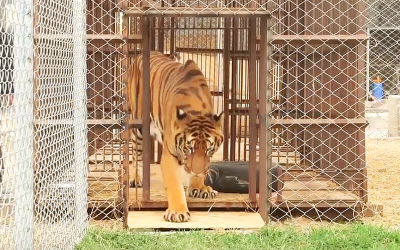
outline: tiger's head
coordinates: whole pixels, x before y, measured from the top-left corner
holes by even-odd
[[[222,121],[223,123],[223,112],[216,114],[198,114],[194,115],[190,113],[186,113],[177,107],[176,115],[177,119],[178,131],[175,136],[175,141],[176,151],[178,154],[182,164],[183,164],[186,172],[198,176],[207,175],[209,171],[209,167],[210,159],[219,148],[223,142]]]

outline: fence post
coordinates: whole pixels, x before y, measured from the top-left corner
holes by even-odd
[[[73,119],[74,133],[74,158],[75,180],[75,207],[76,211],[75,216],[76,236],[76,240],[80,241],[86,232],[87,226],[87,143],[86,118],[87,114],[86,77],[86,15],[86,0],[73,0],[72,6],[73,14],[73,83],[74,113]]]
[[[16,0],[14,4],[15,17],[17,18],[13,24],[13,34],[14,70],[13,74],[14,78],[14,100],[16,125],[15,130],[15,141],[14,148],[16,163],[15,167],[16,169],[15,211],[15,241],[16,249],[21,250],[34,249],[34,223],[33,212],[34,208],[33,171],[32,163],[33,157],[33,74],[33,29],[32,22],[33,0]]]

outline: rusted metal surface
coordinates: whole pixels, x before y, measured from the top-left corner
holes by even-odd
[[[125,79],[121,69],[107,71],[111,66],[126,67],[137,54],[144,52],[144,64],[148,65],[148,52],[152,49],[162,51],[167,55],[177,55],[181,63],[190,58],[195,60],[210,81],[210,87],[217,110],[225,112],[223,153],[220,160],[249,161],[250,185],[249,200],[254,203],[257,199],[255,187],[255,162],[260,161],[260,212],[266,221],[272,205],[270,198],[275,190],[270,189],[268,169],[274,156],[285,168],[278,173],[278,184],[281,188],[290,178],[308,182],[305,177],[296,177],[297,173],[309,168],[327,178],[342,184],[345,188],[356,192],[367,201],[364,130],[367,123],[363,115],[364,105],[360,100],[365,94],[362,88],[362,77],[358,73],[365,67],[364,62],[359,56],[365,52],[364,44],[369,37],[352,23],[344,28],[339,28],[338,23],[329,23],[329,17],[343,23],[347,17],[338,10],[330,10],[328,1],[307,0],[285,1],[276,10],[271,20],[269,11],[253,9],[253,13],[236,10],[238,3],[231,3],[231,9],[210,9],[201,11],[195,6],[189,10],[179,9],[179,3],[168,1],[174,5],[175,10],[164,7],[164,1],[155,9],[142,10],[133,8],[126,12],[130,25],[129,33],[123,34],[110,27],[111,17],[101,19],[103,24],[96,23],[95,18],[106,16],[107,8],[112,14],[114,3],[103,3],[101,12],[93,3],[88,5],[89,11],[93,8],[93,17],[88,18],[88,26],[93,25],[92,32],[88,37],[89,43],[88,80],[90,88],[88,109],[93,122],[89,124],[90,152],[103,148],[109,136],[111,130],[143,125],[144,146],[143,151],[143,196],[137,196],[137,202],[148,208],[166,208],[167,202],[152,199],[150,189],[150,161],[159,163],[162,147],[149,138],[149,98],[143,98],[144,120],[113,122],[122,113],[118,104],[123,102],[119,94],[121,77]],[[242,202],[230,202],[218,201],[214,207],[241,207]],[[355,11],[361,11],[366,7],[351,1],[357,9],[346,11],[347,16],[355,15]],[[144,65],[144,82],[148,86],[149,68]],[[204,202],[190,203],[189,207],[203,207],[210,203]],[[271,75],[279,65],[279,82]],[[293,163],[288,160],[288,154],[299,160]],[[278,203],[283,199],[281,190],[277,195]],[[124,169],[129,163],[124,152]],[[100,165],[107,161],[103,160],[92,161]],[[128,58],[126,62],[121,59],[121,53]],[[305,202],[298,201],[298,206],[305,206]],[[144,96],[150,96],[146,86]],[[279,22],[272,26],[272,20]],[[349,62],[355,62],[354,66],[350,66]]]
[[[297,208],[301,209],[308,208],[308,209],[316,207],[316,204],[320,209],[325,208],[346,208],[351,207],[355,209],[357,208],[361,208],[362,204],[358,201],[347,202],[342,200],[330,200],[329,202],[325,201],[316,201],[314,205],[308,201],[296,200],[298,201],[282,202],[271,205],[273,206],[271,207],[284,209],[291,208]],[[210,208],[211,206],[214,208],[236,208],[259,209],[259,201],[255,202],[246,201],[226,202],[221,201],[219,202],[203,202],[188,202],[188,209],[203,208]],[[146,201],[148,202],[143,202],[139,205],[131,205],[130,210],[134,210],[139,208],[154,208],[163,209],[168,206],[167,201]]]
[[[222,17],[245,16],[249,17],[250,16],[259,16],[270,15],[269,11],[263,10],[258,9],[260,8],[253,8],[255,9],[249,8],[244,10],[239,8],[228,8],[230,9],[222,8],[211,8],[207,9],[201,8],[191,8],[189,9],[185,7],[175,7],[174,9],[166,8],[158,7],[160,8],[153,8],[153,7],[145,10],[141,10],[133,9],[126,12],[129,15],[140,15],[172,17]]]
[[[356,168],[359,171],[355,174],[354,178],[359,178],[363,180],[359,181],[354,181],[350,189],[356,189],[357,186],[361,186],[360,196],[366,204],[369,200],[368,195],[368,186],[367,175],[368,177],[367,165],[364,157],[356,159]],[[357,155],[366,155],[365,130],[358,130],[355,138],[359,143],[357,147]],[[357,72],[361,72],[365,68],[366,64],[362,57],[360,59],[359,55],[365,55],[367,48],[363,45],[358,45],[356,51],[356,55],[358,55],[357,62]],[[362,74],[356,74],[357,78],[355,84],[352,86],[357,88],[356,97],[358,100],[362,100],[366,95],[366,89],[357,87],[357,83],[358,84],[364,81]],[[360,101],[355,103],[356,109],[358,113],[361,117],[365,117],[365,104]],[[359,1],[357,4],[357,10],[353,10],[363,13],[366,11],[366,3],[363,1]],[[360,26],[363,27],[366,22],[366,16],[360,16],[357,18]],[[357,34],[361,35],[365,35],[364,30],[358,30]],[[355,15],[354,11],[352,14]]]
[[[341,184],[345,188],[353,191],[363,197],[363,192],[359,192],[361,183],[358,178],[363,179],[363,189],[367,191],[366,180],[367,176],[365,165],[365,135],[363,131],[367,124],[363,114],[365,107],[361,100],[364,95],[362,76],[356,73],[362,71],[364,67],[364,60],[359,56],[365,53],[365,43],[368,37],[360,28],[362,24],[362,16],[357,14],[364,12],[361,1],[349,1],[335,9],[330,9],[330,1],[299,1],[286,1],[282,6],[288,14],[278,12],[276,19],[278,23],[272,43],[277,47],[273,60],[281,66],[281,74],[282,80],[275,108],[278,112],[272,112],[273,117],[271,129],[274,133],[273,143],[279,151],[276,153],[278,159],[287,159],[287,152],[283,152],[279,149],[288,146],[300,160],[299,167],[314,169],[315,173],[320,173],[326,177]],[[348,17],[354,21],[345,26],[343,24]],[[282,176],[294,175],[289,168]],[[346,10],[352,4],[354,8]],[[333,18],[339,21],[332,23]],[[355,67],[351,66],[353,62]]]
[[[256,49],[256,23],[257,19],[254,17],[250,17],[248,21],[249,23],[248,40],[249,60],[248,58],[249,66],[248,64],[249,88],[249,106],[250,110],[249,119],[249,178],[249,198],[252,202],[256,200],[256,146],[258,143],[258,132],[257,125],[258,115],[257,100],[258,96],[257,89],[257,62],[255,53]]]
[[[238,34],[238,28],[237,30],[239,18],[233,18],[232,26],[232,50],[229,54],[231,58],[232,65],[231,70],[231,90],[233,98],[227,99],[225,97],[226,106],[229,111],[230,115],[230,123],[231,121],[230,128],[237,128],[237,119],[238,117],[235,112],[237,105],[237,99],[234,94],[237,93],[238,81],[238,59],[236,55],[236,51],[238,50],[239,37]],[[229,161],[234,161],[236,157],[236,140],[230,140],[229,157]],[[237,130],[235,129],[231,129],[230,134],[230,138],[236,138],[236,134]],[[231,49],[230,47],[223,46],[226,50]],[[231,104],[231,108],[229,110],[229,103]],[[228,148],[226,151],[228,152]]]
[[[259,199],[260,213],[265,222],[269,222],[269,216],[271,191],[269,184],[270,183],[268,170],[272,165],[272,160],[268,157],[271,153],[270,147],[267,146],[271,138],[271,134],[269,128],[269,114],[271,110],[271,103],[267,101],[271,99],[271,92],[269,84],[271,83],[272,76],[270,71],[271,69],[271,61],[268,59],[271,53],[271,48],[269,44],[270,34],[268,30],[271,26],[271,20],[266,17],[262,17],[260,20],[260,72],[266,72],[264,73],[259,73],[259,105],[260,103],[259,116],[260,125],[259,148],[260,153],[259,160],[260,167],[259,172],[260,172],[259,181]]]
[[[143,40],[142,44],[143,48],[143,70],[142,68],[143,76],[143,95],[142,118],[143,122],[142,133],[143,140],[142,144],[143,172],[143,198],[145,201],[150,200],[150,171],[151,149],[150,142],[151,144],[150,129],[150,89],[150,43],[149,39],[150,31],[149,18],[144,16],[141,18],[142,24],[142,30]]]
[[[115,30],[109,25],[112,21],[110,16],[106,15],[107,9],[111,11],[110,15],[112,15],[117,4],[113,2],[103,2],[99,5],[93,2],[88,2],[88,16],[87,21],[89,29],[87,38],[88,40],[88,50],[92,50],[94,53],[89,54],[88,67],[89,74],[88,75],[88,103],[93,105],[88,107],[88,119],[95,119],[100,120],[109,119],[112,112],[107,112],[106,109],[111,109],[115,112],[118,108],[105,101],[108,99],[114,98],[111,88],[107,88],[105,83],[110,82],[113,76],[112,70],[107,70],[114,57],[107,57],[98,50],[97,51],[98,45],[95,41],[101,41],[98,38],[108,39]],[[91,155],[98,149],[103,147],[106,143],[106,141],[110,134],[110,132],[107,123],[102,126],[89,126],[89,131],[88,135],[89,143],[89,155]]]
[[[224,125],[225,140],[223,154],[223,159],[242,160],[250,160],[250,187],[249,198],[254,203],[256,199],[256,172],[255,163],[257,158],[256,153],[256,145],[258,142],[258,81],[256,76],[258,71],[257,54],[258,52],[256,47],[257,39],[257,29],[256,25],[257,19],[255,16],[251,19],[239,16],[233,19],[237,27],[232,26],[232,18],[226,17],[224,26],[217,26],[224,34],[222,55],[224,71],[222,75],[223,79],[223,106],[226,114]],[[173,46],[177,46],[189,48],[196,45],[196,40],[199,40],[197,46],[212,48],[215,43],[212,36],[209,35],[201,37],[195,35],[197,31],[199,35],[202,30],[210,27],[193,25],[188,22],[192,17],[175,17],[163,16],[165,26],[162,27],[163,34],[169,34],[169,39],[162,38],[158,35],[157,39],[162,39],[169,42],[163,46],[160,41],[155,41],[155,36],[149,36],[149,34],[161,34],[160,30],[154,32],[153,29],[159,29],[161,25],[148,27],[147,32],[142,25],[143,51],[149,50],[152,44],[157,44],[157,48],[152,48],[159,50],[163,47],[168,48],[171,55],[175,54],[176,50]],[[208,54],[190,53],[189,51],[183,60],[190,58],[195,59],[204,70],[207,78],[209,74],[216,74],[207,68],[211,62],[206,62],[207,58],[218,56],[218,54]],[[250,103],[250,110],[249,114],[239,115],[238,120],[239,130],[236,126],[235,121],[232,121],[232,111],[241,107],[235,105],[241,102],[246,102]],[[235,61],[236,63],[231,72],[231,57],[229,53],[232,50],[248,50],[246,57]],[[143,189],[143,199],[148,205],[150,201],[150,186],[144,184]],[[147,18],[152,19],[159,18],[162,16],[152,16],[144,15],[141,20],[142,24],[146,22]],[[244,156],[239,155],[235,157],[236,145],[239,141],[238,151],[244,150]],[[250,124],[250,128],[243,132],[240,127],[246,127],[243,122]],[[148,170],[144,168],[144,182],[149,174]],[[196,20],[207,20],[207,17],[196,17]],[[250,43],[247,47],[243,41],[247,39]],[[247,153],[248,149],[246,144],[251,146],[250,154]],[[183,20],[184,26],[177,26],[176,23],[182,23]],[[241,35],[246,35],[246,39],[239,39]],[[210,86],[214,93],[216,86]],[[187,33],[181,33],[186,30],[190,31]],[[247,79],[246,75],[250,76],[255,75]],[[171,26],[171,20],[175,22]],[[189,44],[187,39],[191,39]],[[247,135],[251,136],[250,140]],[[151,43],[148,39],[152,39]],[[154,149],[152,153],[154,156]]]
[[[129,135],[123,135],[124,127],[129,123],[134,124],[133,126],[141,125],[136,121],[128,121],[124,119],[124,112],[123,107],[124,103],[123,90],[125,81],[123,72],[128,64],[127,60],[123,55],[130,51],[125,45],[125,41],[132,42],[142,38],[135,36],[127,36],[128,32],[123,34],[121,29],[114,23],[119,11],[123,9],[124,5],[128,1],[120,0],[115,1],[87,1],[87,16],[86,20],[87,24],[87,80],[88,84],[87,88],[88,110],[87,120],[88,130],[88,156],[92,158],[88,161],[96,164],[89,172],[89,176],[97,172],[111,173],[113,178],[106,180],[100,177],[95,178],[96,185],[102,185],[106,186],[110,183],[120,183],[117,190],[118,195],[114,195],[119,199],[113,199],[112,203],[115,208],[115,213],[120,213],[129,209],[129,205],[127,199],[129,197],[128,174],[124,169],[129,164],[124,157],[124,151],[122,140],[126,139]],[[89,185],[89,194],[98,193]],[[104,205],[110,201],[104,196]],[[111,161],[114,167],[109,168],[108,163]],[[112,151],[106,150],[106,148],[112,148]]]
[[[223,82],[224,112],[225,112],[224,121],[224,127],[223,134],[224,132],[223,153],[223,159],[224,161],[228,160],[228,156],[229,140],[226,139],[229,138],[228,124],[229,122],[229,104],[226,100],[230,99],[229,97],[230,93],[229,89],[230,83],[229,74],[230,70],[230,57],[231,37],[231,33],[230,29],[231,23],[231,18],[225,18],[224,40],[224,44],[223,57],[224,62],[223,66],[224,70],[223,77],[224,77]]]
[[[123,174],[119,174],[120,184],[121,182],[123,186],[122,190],[123,204],[123,214],[128,214],[129,210],[129,163],[129,147],[130,133],[130,129],[128,125],[130,118],[130,110],[128,101],[129,93],[124,93],[125,100],[123,103],[123,112],[125,113],[124,120],[123,130],[122,134],[123,146],[122,153],[123,151],[123,160],[122,164]],[[127,16],[123,16],[122,21],[122,37],[125,41],[125,44],[123,46],[123,53],[124,57],[122,63],[122,67],[127,71],[129,66],[128,57],[129,47],[127,42],[129,38],[129,31],[128,27],[129,21]],[[122,9],[126,10],[128,6],[127,0],[122,0],[120,3]],[[125,85],[129,84],[128,83],[128,75],[123,73],[122,80]],[[123,216],[123,227],[128,229],[127,216]],[[125,87],[126,92],[127,87]]]
[[[238,198],[238,201],[232,201],[228,202],[224,201],[219,201],[215,202],[215,201],[210,202],[208,201],[204,201],[188,202],[188,208],[190,209],[201,208],[211,208],[209,207],[218,208],[240,208],[257,209],[258,207],[258,202],[252,202],[248,200],[244,200],[240,201]],[[140,202],[140,205],[136,204],[131,204],[130,209],[131,210],[133,210],[139,208],[155,208],[164,209],[169,206],[167,201],[156,201],[152,200],[154,201],[146,201]]]

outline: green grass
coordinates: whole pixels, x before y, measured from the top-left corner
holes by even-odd
[[[347,225],[335,225],[304,230],[297,229],[289,226],[279,227],[266,227],[258,232],[246,233],[242,233],[228,232],[224,233],[200,231],[183,232],[179,232],[172,234],[161,234],[157,233],[151,234],[119,230],[110,230],[94,228],[90,229],[83,241],[77,246],[76,250],[91,250],[132,249],[136,250],[143,249],[147,250],[158,249],[178,250],[182,249],[189,250],[205,249],[210,250],[220,249],[239,250],[252,250],[283,249],[288,250],[293,249],[297,250],[304,249],[310,250],[365,249],[383,250],[384,249],[400,249],[400,231],[389,230],[383,227],[355,223]]]

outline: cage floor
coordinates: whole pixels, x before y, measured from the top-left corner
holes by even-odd
[[[307,180],[296,180],[286,181],[280,195],[273,193],[270,199],[271,206],[295,207],[352,207],[358,204],[361,200],[358,196],[351,192],[345,190],[327,179]],[[118,203],[118,190],[120,190],[117,172],[103,172],[91,172],[89,176],[89,200],[91,201],[88,206],[109,206],[109,203]],[[151,164],[151,178],[150,200],[146,201],[143,200],[143,188],[130,188],[129,195],[129,200],[130,208],[167,208],[167,200],[159,164]],[[219,193],[215,199],[187,198],[189,208],[235,207],[240,208],[257,208],[257,202],[250,202],[248,194]],[[110,165],[109,169],[113,168]]]
[[[251,212],[214,212],[216,211],[208,212],[203,212],[195,211],[191,212],[191,221],[184,223],[175,223],[167,222],[163,219],[164,211],[130,211],[128,217],[128,227],[134,229],[251,229],[260,229],[265,224],[259,213]]]

